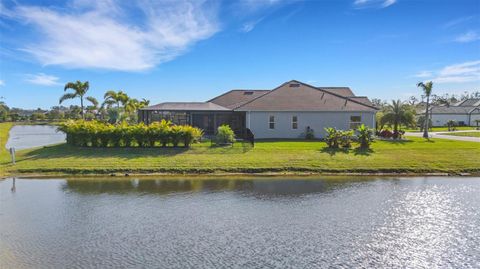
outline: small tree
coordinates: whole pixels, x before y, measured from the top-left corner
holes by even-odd
[[[349,130],[345,131],[339,131],[340,145],[343,148],[351,148],[351,145],[354,132],[353,130]]]
[[[373,130],[363,124],[361,126],[357,128],[358,138],[360,144],[360,148],[363,149],[369,149],[370,147],[370,145],[373,141]]]
[[[217,133],[215,139],[215,140],[217,144],[232,144],[234,141],[235,143],[235,136],[233,131],[230,127],[229,125],[222,125],[217,128]]]
[[[457,125],[456,121],[452,120],[448,120],[446,124],[448,128],[448,131],[454,131],[456,130],[455,126]]]
[[[327,134],[325,138],[325,141],[328,147],[328,148],[335,149],[339,148],[339,146],[340,132],[334,128],[332,127],[327,127],[329,128],[325,128],[325,130]]]

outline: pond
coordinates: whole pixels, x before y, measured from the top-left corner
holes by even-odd
[[[223,179],[113,179],[7,179],[0,182],[0,268],[225,268],[350,268],[354,267],[433,268],[439,267],[462,268],[480,268],[480,178],[429,177],[425,178],[363,178],[357,179],[335,178],[276,179],[270,178],[227,180]]]
[[[65,134],[61,132],[57,132],[57,127],[48,125],[16,125],[11,128],[9,134],[9,138],[6,145],[7,150],[12,147],[18,150],[49,145],[54,144],[65,142],[66,138]]]

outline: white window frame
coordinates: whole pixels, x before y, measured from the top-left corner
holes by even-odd
[[[297,130],[298,128],[298,117],[297,115],[293,115],[292,117],[291,126],[292,130]]]
[[[350,115],[349,128],[354,130],[357,129],[360,125],[361,127],[362,121],[362,115]],[[352,117],[358,117],[361,119],[358,121],[352,121]],[[352,126],[353,124],[353,128]]]
[[[274,130],[275,128],[275,116],[273,115],[269,115],[268,120],[268,126],[269,130]],[[273,124],[273,128],[271,128],[271,124]]]

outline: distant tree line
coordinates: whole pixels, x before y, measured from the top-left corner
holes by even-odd
[[[143,99],[139,100],[131,97],[123,91],[108,90],[104,95],[102,103],[92,96],[86,96],[90,86],[88,81],[83,82],[78,81],[67,83],[64,88],[65,93],[59,99],[59,106],[53,106],[48,110],[40,109],[32,110],[17,108],[10,108],[4,101],[0,101],[0,122],[11,121],[15,122],[20,121],[62,121],[72,119],[98,120],[113,124],[125,121],[131,123],[136,123],[138,119],[137,110],[149,105],[149,100]],[[70,99],[79,100],[81,104],[67,107],[60,105],[65,101]]]

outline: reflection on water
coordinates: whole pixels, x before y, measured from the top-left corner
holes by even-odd
[[[242,193],[246,192],[252,194],[277,196],[278,195],[303,195],[311,193],[325,192],[337,185],[334,180],[326,182],[319,180],[276,180],[274,185],[270,179],[258,180],[254,180],[244,179],[240,180],[214,179],[194,179],[188,180],[184,179],[178,180],[156,180],[144,179],[140,180],[136,179],[132,180],[104,179],[106,180],[67,180],[62,187],[65,191],[72,191],[84,194],[91,194],[108,193],[112,194],[117,193],[169,194],[171,193],[194,192],[204,192],[227,191]]]
[[[7,150],[12,147],[19,149],[24,149],[43,146],[65,142],[66,137],[64,133],[60,132],[57,132],[57,127],[53,126],[45,125],[16,125],[12,127],[9,133],[9,138],[6,145]]]
[[[350,268],[354,267],[373,268],[433,268],[437,267],[480,268],[480,178],[462,178],[356,179],[329,179],[278,179],[206,180],[193,179],[167,180],[106,179],[102,180],[39,180],[11,179],[0,182],[0,268],[102,268],[106,267],[139,268],[149,267],[160,268],[231,268],[317,268],[321,267]]]

